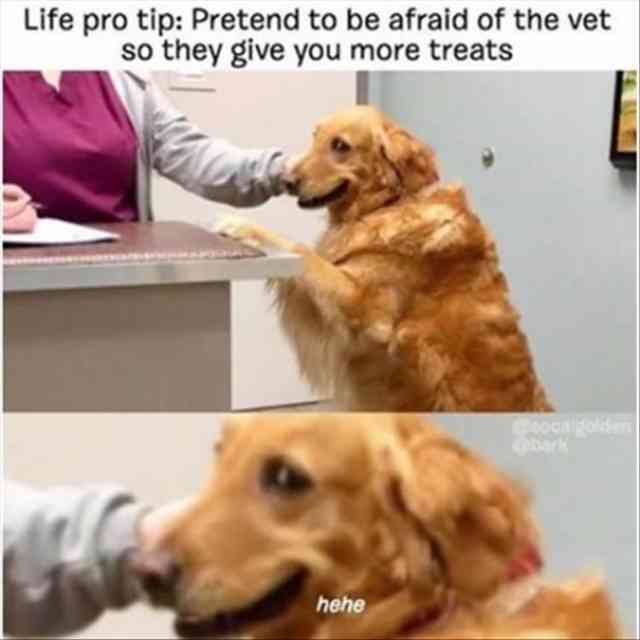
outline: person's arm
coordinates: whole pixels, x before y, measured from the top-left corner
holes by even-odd
[[[278,149],[241,149],[222,139],[213,138],[205,134],[174,107],[159,89],[152,82],[147,88],[151,114],[150,130],[148,134],[152,136],[153,166],[159,173],[177,183],[186,189],[208,199],[238,207],[255,206],[284,191],[283,178],[286,161],[284,153]]]
[[[140,593],[137,582],[129,567],[130,556],[139,544],[138,526],[145,509],[127,492],[115,487],[102,486],[77,488],[63,487],[40,491],[11,483],[4,483],[3,605],[4,631],[7,635],[28,637],[61,635],[78,630],[92,622],[107,608],[121,608],[135,601]]]

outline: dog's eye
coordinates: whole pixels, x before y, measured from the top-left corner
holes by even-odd
[[[266,462],[262,469],[260,482],[263,489],[270,492],[276,492],[280,494],[299,494],[311,488],[313,483],[307,474],[300,470],[294,467],[282,458],[272,458]]]
[[[351,146],[342,138],[336,137],[331,140],[331,149],[336,152],[342,154],[347,152],[351,150]]]

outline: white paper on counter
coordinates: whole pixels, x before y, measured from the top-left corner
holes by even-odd
[[[118,234],[112,233],[82,225],[51,218],[40,218],[32,232],[8,233],[2,233],[3,244],[24,245],[58,245],[92,243],[108,240],[115,240],[119,238]]]

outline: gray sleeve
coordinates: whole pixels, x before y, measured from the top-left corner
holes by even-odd
[[[41,491],[7,482],[4,487],[3,562],[3,621],[5,634],[26,637],[62,635],[82,628],[94,621],[105,609],[124,607],[139,598],[138,585],[129,570],[129,556],[136,546],[136,527],[144,508],[135,502],[131,495],[117,487],[62,487]]]
[[[148,105],[146,118],[150,118],[147,133],[151,138],[152,166],[161,174],[188,190],[210,200],[238,207],[257,206],[273,196],[283,193],[282,177],[286,158],[280,149],[255,150],[238,148],[224,140],[208,136],[171,105],[170,101],[153,83],[149,83],[147,90]]]

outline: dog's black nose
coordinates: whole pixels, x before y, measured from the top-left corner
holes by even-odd
[[[175,603],[177,586],[181,573],[181,568],[171,554],[165,551],[144,552],[142,551],[135,554],[132,560],[133,569],[138,578],[143,589],[155,606],[173,607]]]
[[[300,184],[300,180],[292,176],[287,176],[283,179],[283,183],[287,192],[291,195],[297,195],[299,188]]]

